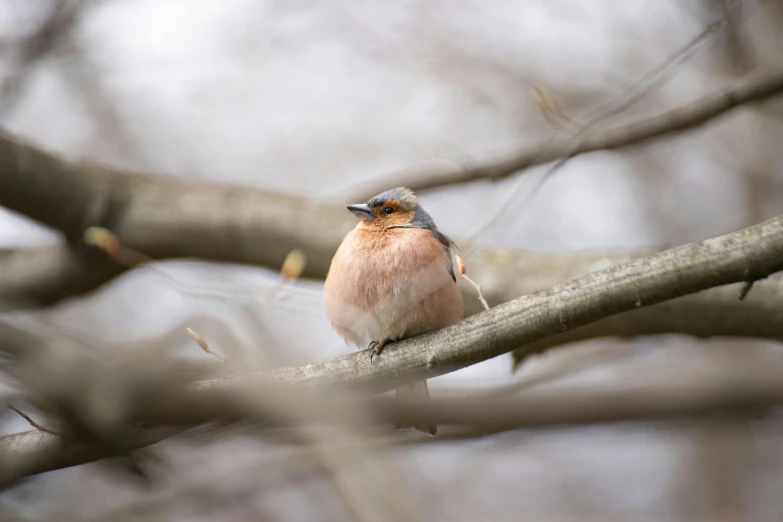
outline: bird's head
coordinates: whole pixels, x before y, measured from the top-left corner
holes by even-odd
[[[391,228],[434,228],[434,223],[431,218],[418,204],[417,199],[413,191],[404,187],[391,189],[369,199],[366,203],[349,205],[346,207],[360,219],[360,227],[381,230]]]

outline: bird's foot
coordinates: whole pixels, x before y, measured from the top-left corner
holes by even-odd
[[[369,344],[368,348],[372,349],[370,356],[370,363],[373,364],[373,358],[379,356],[384,347],[388,341],[373,341]]]

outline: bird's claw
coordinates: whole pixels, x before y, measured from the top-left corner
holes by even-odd
[[[379,356],[382,350],[383,350],[384,344],[376,341],[372,341],[368,347],[372,350],[370,356],[370,362],[372,365],[374,357]]]

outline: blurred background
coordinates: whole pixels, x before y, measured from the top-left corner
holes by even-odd
[[[0,0],[0,124],[4,130],[72,161],[95,160],[120,169],[195,180],[215,180],[342,205],[397,173],[457,166],[550,142],[604,114],[593,131],[689,105],[756,72],[783,68],[783,6],[774,0],[627,0],[620,2],[549,0],[434,0],[418,1],[338,0],[322,3],[273,0],[96,0],[86,1]],[[783,453],[778,419],[758,421],[663,422],[516,431],[485,437],[400,444],[350,464],[369,500],[396,520],[681,521],[782,519]],[[783,172],[780,145],[783,134],[783,100],[773,99],[739,108],[695,128],[628,147],[579,155],[552,172],[549,162],[495,182],[481,181],[421,191],[418,198],[447,235],[486,248],[561,254],[633,252],[702,240],[771,218],[783,211]],[[280,282],[277,270],[190,260],[155,262],[155,270],[132,270],[93,292],[43,310],[7,312],[6,318],[75,333],[111,350],[132,352],[136,346],[164,337],[194,357],[208,359],[183,329],[192,327],[237,368],[248,371],[328,359],[352,351],[333,331],[322,310],[322,282],[307,280]],[[37,475],[0,494],[0,510],[7,520],[356,520],[332,489],[329,475],[305,465],[295,451],[237,429],[200,441],[167,441],[153,447],[156,463],[151,487],[99,462]],[[525,361],[516,372],[508,354],[429,381],[432,394],[455,388],[485,388],[537,379],[539,387],[666,381],[672,375],[711,375],[755,368],[783,368],[783,354],[777,341],[657,335],[630,339],[601,338],[564,347]],[[0,206],[0,248],[18,248],[60,243],[61,235]],[[31,429],[22,417],[5,415],[1,436]],[[532,272],[531,289],[555,283]],[[392,497],[398,508],[382,507]]]

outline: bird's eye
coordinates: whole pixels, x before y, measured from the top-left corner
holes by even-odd
[[[384,213],[388,215],[388,214],[392,214],[394,211],[395,210],[391,207],[386,206],[383,210]]]

